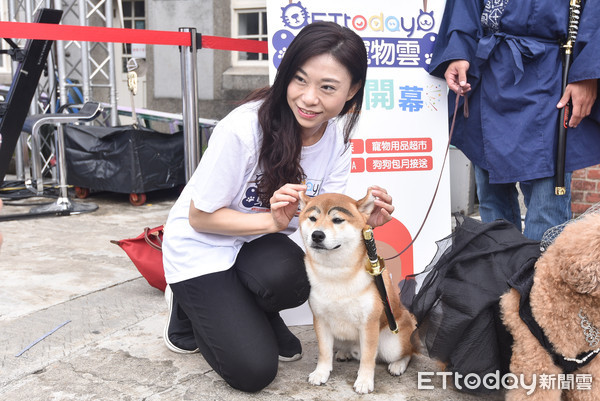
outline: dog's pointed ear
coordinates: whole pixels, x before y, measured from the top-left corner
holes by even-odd
[[[588,294],[600,289],[600,262],[594,262],[584,265],[579,263],[575,263],[562,270],[560,274],[565,283],[566,283],[577,292],[583,294]]]
[[[303,191],[299,192],[299,204],[300,210],[303,210],[304,208],[311,198]]]
[[[358,201],[357,205],[359,212],[367,216],[367,217],[370,216],[375,207],[375,198],[372,194],[372,190],[370,189],[369,189],[366,196]]]

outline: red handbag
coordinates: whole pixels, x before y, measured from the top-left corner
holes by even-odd
[[[142,234],[135,238],[120,240],[111,240],[111,242],[121,247],[132,261],[138,270],[151,286],[156,288],[164,292],[167,284],[165,279],[162,258],[162,242],[164,231],[164,225],[150,229],[147,226]]]

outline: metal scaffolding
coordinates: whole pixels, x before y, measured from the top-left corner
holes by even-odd
[[[72,41],[57,41],[48,58],[48,75],[41,78],[30,109],[31,115],[57,112],[61,107],[71,103],[79,104],[92,100],[110,104],[110,125],[118,126],[116,63],[113,43],[96,43]],[[36,11],[41,8],[51,8],[63,10],[62,24],[71,25],[113,27],[113,0],[8,0],[9,21],[18,22],[31,22]],[[50,175],[56,180],[56,173],[53,168],[54,148],[50,136],[42,137],[41,150],[42,175]],[[27,157],[27,139],[22,135],[15,153],[17,179],[25,180],[25,161]],[[21,47],[25,41],[16,41]],[[13,63],[13,72],[17,65]]]
[[[47,74],[41,78],[30,109],[30,115],[55,114],[60,113],[63,107],[73,103],[79,105],[91,101],[101,103],[105,111],[109,112],[109,120],[99,124],[114,126],[119,124],[118,118],[116,64],[114,43],[71,41],[57,41],[48,57]],[[174,115],[167,118],[171,121],[182,121],[184,134],[185,172],[187,181],[197,166],[201,155],[201,142],[200,127],[209,129],[215,125],[217,121],[198,118],[197,67],[197,36],[195,28],[180,28],[180,31],[189,32],[192,44],[188,47],[180,46],[180,56],[182,80],[183,110],[181,117]],[[61,23],[65,25],[73,25],[103,27],[113,28],[113,5],[117,6],[122,20],[122,0],[3,0],[8,2],[9,20],[13,22],[31,22],[38,9],[43,8],[59,9],[63,11]],[[17,180],[25,181],[29,188],[33,189],[33,181],[57,184],[59,174],[56,170],[56,152],[52,133],[39,132],[32,140],[33,135],[22,134],[15,152]],[[162,112],[140,109],[150,118],[166,118]],[[30,166],[25,166],[30,152],[32,161]],[[39,195],[44,189],[36,185],[36,191]],[[24,47],[26,41],[18,40],[19,47]],[[19,64],[13,63],[13,75]],[[132,116],[136,113],[132,102]],[[28,131],[27,122],[23,130]]]

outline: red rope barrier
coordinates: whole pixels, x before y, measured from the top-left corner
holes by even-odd
[[[239,39],[202,35],[202,47],[205,48],[225,50],[236,51],[240,51],[252,53],[261,53],[268,54],[268,42],[264,41],[260,41],[243,39]]]
[[[74,41],[106,42],[117,43],[129,43],[159,45],[191,46],[190,32],[159,31],[151,30],[112,28],[84,26],[13,22],[0,22],[0,37],[7,38]],[[202,35],[202,43],[198,47],[220,50],[241,51],[253,53],[268,53],[268,42]]]
[[[191,42],[189,33],[185,32],[157,31],[100,27],[35,23],[7,22],[0,22],[0,37],[27,39],[88,41],[99,42],[132,43],[166,45],[190,46]]]

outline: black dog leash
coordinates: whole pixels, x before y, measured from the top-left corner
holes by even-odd
[[[384,259],[378,256],[372,227],[367,225],[363,230],[363,238],[366,246],[368,259],[366,271],[373,276],[377,288],[383,303],[390,330],[395,333],[398,333],[398,327],[393,315],[383,280],[382,273],[385,268],[385,264]],[[386,260],[391,260],[401,255],[410,248],[418,237],[426,222],[436,197],[440,184],[444,165],[445,165],[454,128],[460,96],[457,93],[452,122],[450,127],[448,140],[441,169],[432,199],[422,223],[415,236],[405,248],[394,256],[385,259]],[[464,116],[468,117],[469,114],[467,97],[465,95],[464,104]]]
[[[374,280],[380,296],[383,303],[385,312],[390,330],[395,333],[398,333],[398,327],[391,309],[383,278],[381,274],[385,268],[385,264],[382,258],[378,256],[372,227],[367,225],[363,230],[363,238],[366,246],[368,258],[367,267],[367,272],[374,277]]]
[[[443,160],[435,189],[431,201],[420,226],[417,232],[411,241],[402,251],[391,257],[385,258],[385,260],[391,260],[400,256],[412,246],[419,236],[424,226],[433,207],[441,181],[449,150],[456,120],[456,114],[458,111],[458,107],[460,98],[460,94],[457,93],[452,121],[449,132],[448,141],[446,146]],[[463,113],[466,119],[469,116],[468,99],[465,95],[463,106]]]

